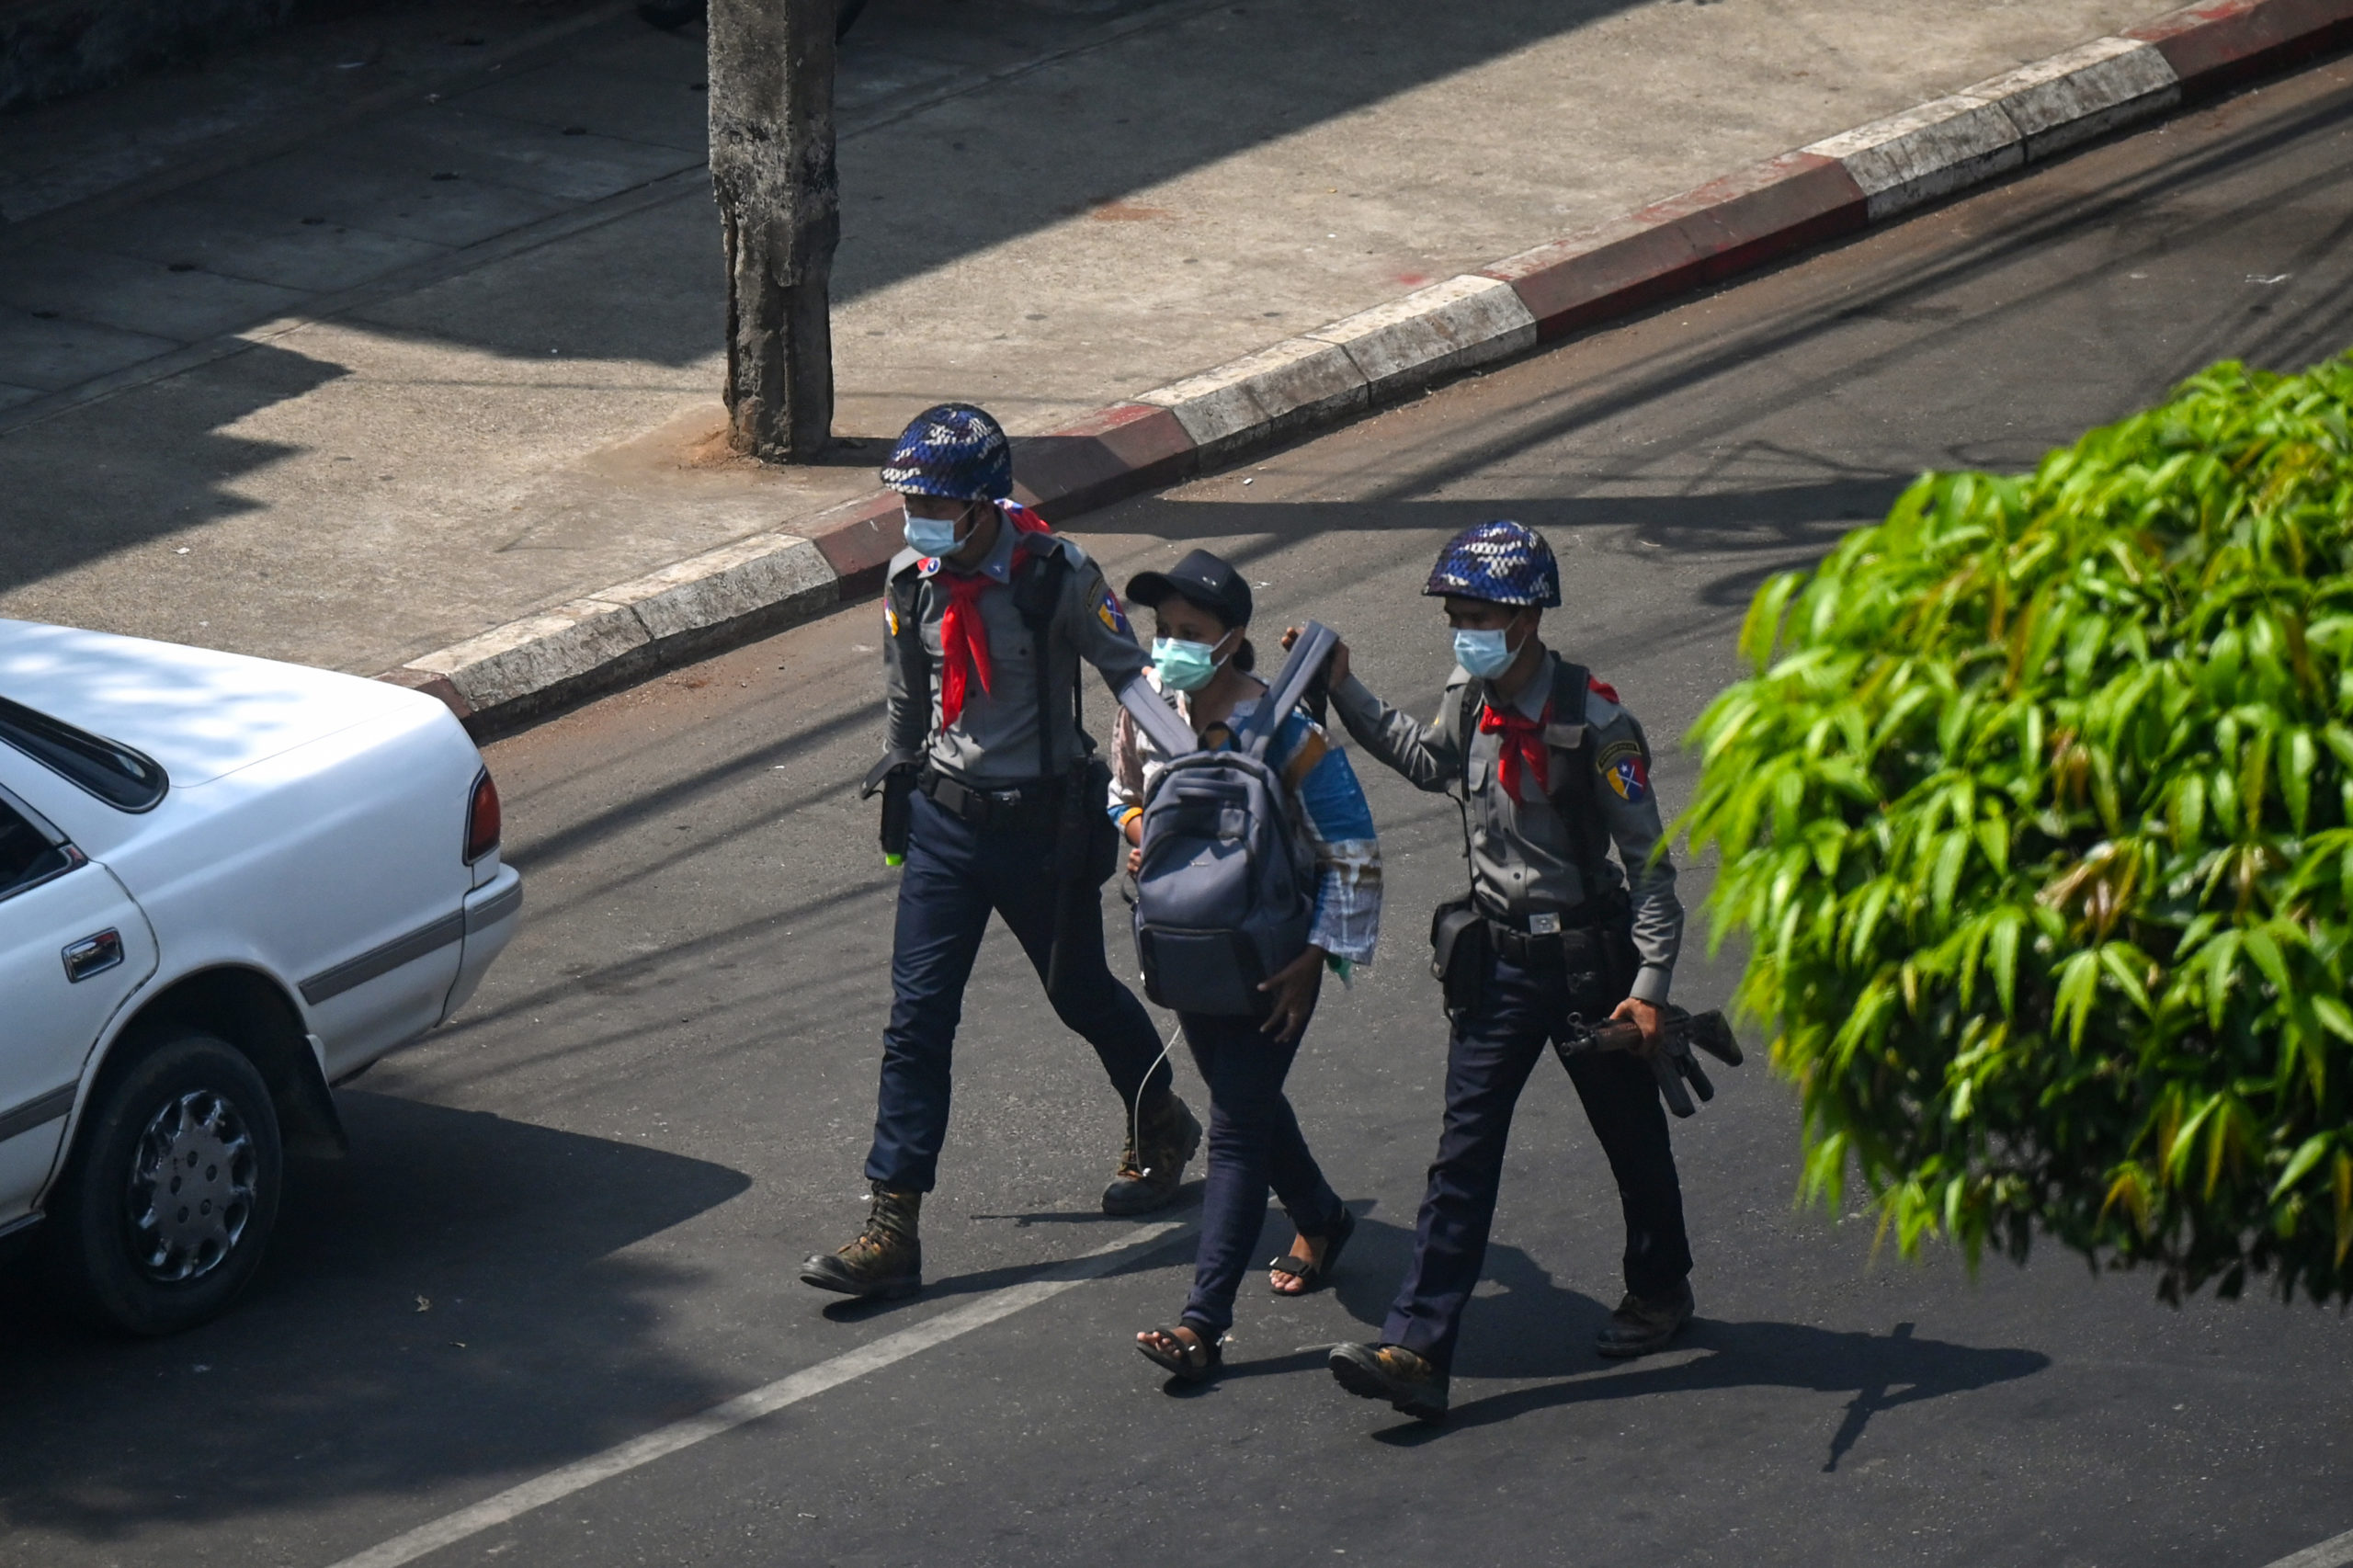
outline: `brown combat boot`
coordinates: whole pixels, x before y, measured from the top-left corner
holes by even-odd
[[[1181,1098],[1170,1092],[1155,1106],[1146,1106],[1132,1123],[1115,1177],[1102,1195],[1101,1206],[1105,1214],[1122,1217],[1148,1212],[1165,1206],[1175,1198],[1181,1183],[1185,1165],[1198,1150],[1203,1134],[1200,1124]]]
[[[888,1191],[878,1183],[872,1187],[872,1203],[868,1219],[856,1238],[834,1253],[813,1255],[805,1260],[799,1278],[809,1286],[858,1298],[894,1299],[913,1295],[922,1289],[921,1250],[917,1229],[922,1193]]]
[[[1396,1410],[1430,1425],[1444,1421],[1449,1403],[1449,1376],[1424,1357],[1404,1346],[1390,1345],[1341,1344],[1331,1348],[1326,1362],[1336,1381],[1347,1391],[1362,1397],[1387,1401]]]

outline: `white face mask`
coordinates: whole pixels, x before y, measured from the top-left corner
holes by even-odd
[[[952,553],[958,545],[956,528],[960,518],[937,519],[920,517],[904,510],[903,530],[906,544],[920,554],[930,558]]]
[[[1452,633],[1454,657],[1464,670],[1474,677],[1491,678],[1507,669],[1519,651],[1509,644],[1507,627],[1490,631],[1459,630]]]

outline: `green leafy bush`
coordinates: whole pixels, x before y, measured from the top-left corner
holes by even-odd
[[[2353,831],[2353,356],[2287,378],[2222,363],[2184,384],[2168,403],[2052,453],[2032,474],[1931,473],[1911,487],[1882,523],[1850,534],[1815,572],[1778,576],[1756,594],[1741,641],[1757,673],[1721,695],[1690,733],[1705,765],[1686,824],[1695,848],[1718,845],[1724,865],[1710,902],[1715,941],[1739,930],[1752,948],[1737,1001],[1777,1028],[1773,1061],[1803,1090],[1807,1194],[1836,1203],[1853,1166],[1907,1255],[1938,1233],[1958,1239],[1974,1263],[1988,1242],[2022,1260],[2037,1229],[2112,1267],[2154,1266],[2169,1301],[2212,1279],[2224,1296],[2265,1274],[2284,1298],[2353,1299],[2353,1016],[2346,998]]]

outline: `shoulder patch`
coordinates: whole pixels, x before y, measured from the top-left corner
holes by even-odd
[[[894,639],[900,631],[900,621],[890,597],[887,592],[883,602],[887,633]]]
[[[1096,608],[1097,618],[1110,631],[1116,634],[1132,640],[1132,631],[1115,594],[1106,585]]]
[[[1647,759],[1640,744],[1631,740],[1621,740],[1605,747],[1599,755],[1597,765],[1602,779],[1618,797],[1630,803],[1639,803],[1648,798]]]

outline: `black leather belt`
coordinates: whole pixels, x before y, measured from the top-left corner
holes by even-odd
[[[1049,779],[1029,780],[1017,786],[993,790],[972,788],[933,769],[926,768],[918,775],[917,787],[941,809],[971,825],[1002,827],[1017,825],[1038,825],[1051,822],[1058,806],[1060,780]]]
[[[1567,968],[1590,969],[1606,957],[1605,944],[1610,924],[1623,916],[1628,907],[1622,893],[1588,902],[1574,913],[1530,915],[1527,929],[1491,915],[1484,916],[1494,950],[1518,967],[1547,971]]]

